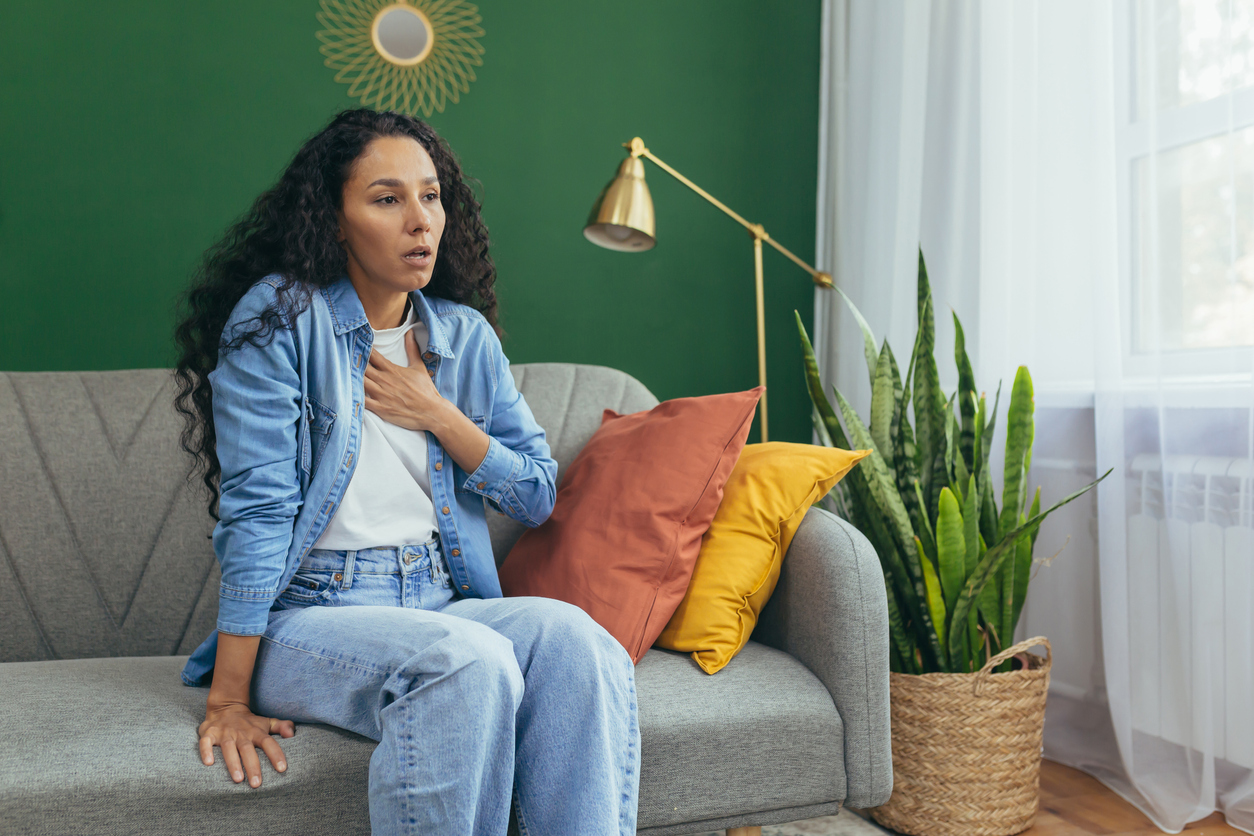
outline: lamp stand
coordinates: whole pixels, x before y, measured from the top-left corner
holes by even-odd
[[[752,229],[754,249],[756,308],[759,382],[764,389],[759,402],[760,428],[760,440],[765,444],[768,440],[765,339],[762,236],[758,233],[763,228],[759,225],[754,225],[755,229]]]
[[[830,274],[817,270],[772,239],[761,224],[751,223],[649,151],[641,138],[636,137],[623,145],[629,149],[630,159],[622,164],[616,177],[598,199],[584,234],[593,242],[612,249],[627,250],[652,247],[654,243],[654,218],[651,199],[643,182],[643,166],[636,158],[644,157],[690,188],[744,227],[753,238],[754,251],[757,335],[759,381],[764,390],[759,402],[761,442],[766,442],[768,438],[763,270],[763,242],[767,243],[811,275],[816,285],[825,288],[834,288]],[[617,237],[605,240],[588,232],[603,226],[630,233],[636,238]],[[631,184],[620,188],[623,183]]]

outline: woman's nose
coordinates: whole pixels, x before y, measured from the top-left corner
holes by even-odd
[[[411,232],[422,232],[426,231],[430,228],[431,222],[430,215],[420,203],[407,220],[407,226]]]

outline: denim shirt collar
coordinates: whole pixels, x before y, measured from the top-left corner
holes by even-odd
[[[334,322],[334,333],[338,336],[369,324],[363,307],[349,278],[345,276],[322,290]],[[455,356],[450,346],[448,336],[433,309],[419,290],[410,292],[411,302],[428,331],[427,349],[445,358],[451,358]]]

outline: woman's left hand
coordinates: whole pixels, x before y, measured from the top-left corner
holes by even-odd
[[[366,408],[390,423],[407,429],[433,431],[446,422],[444,414],[451,405],[439,393],[419,353],[413,330],[406,334],[404,342],[410,366],[404,367],[393,363],[376,351],[372,351],[365,373],[364,387]]]

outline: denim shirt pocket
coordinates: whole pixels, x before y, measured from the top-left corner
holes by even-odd
[[[454,489],[455,493],[474,493],[468,490],[464,486],[470,474],[464,470],[455,462],[453,462],[454,478]],[[482,431],[488,433],[488,421],[486,416],[478,415],[480,416],[469,416],[474,424]]]
[[[300,441],[300,460],[303,473],[306,478],[315,470],[328,441],[337,415],[312,397],[306,396],[303,404]]]

